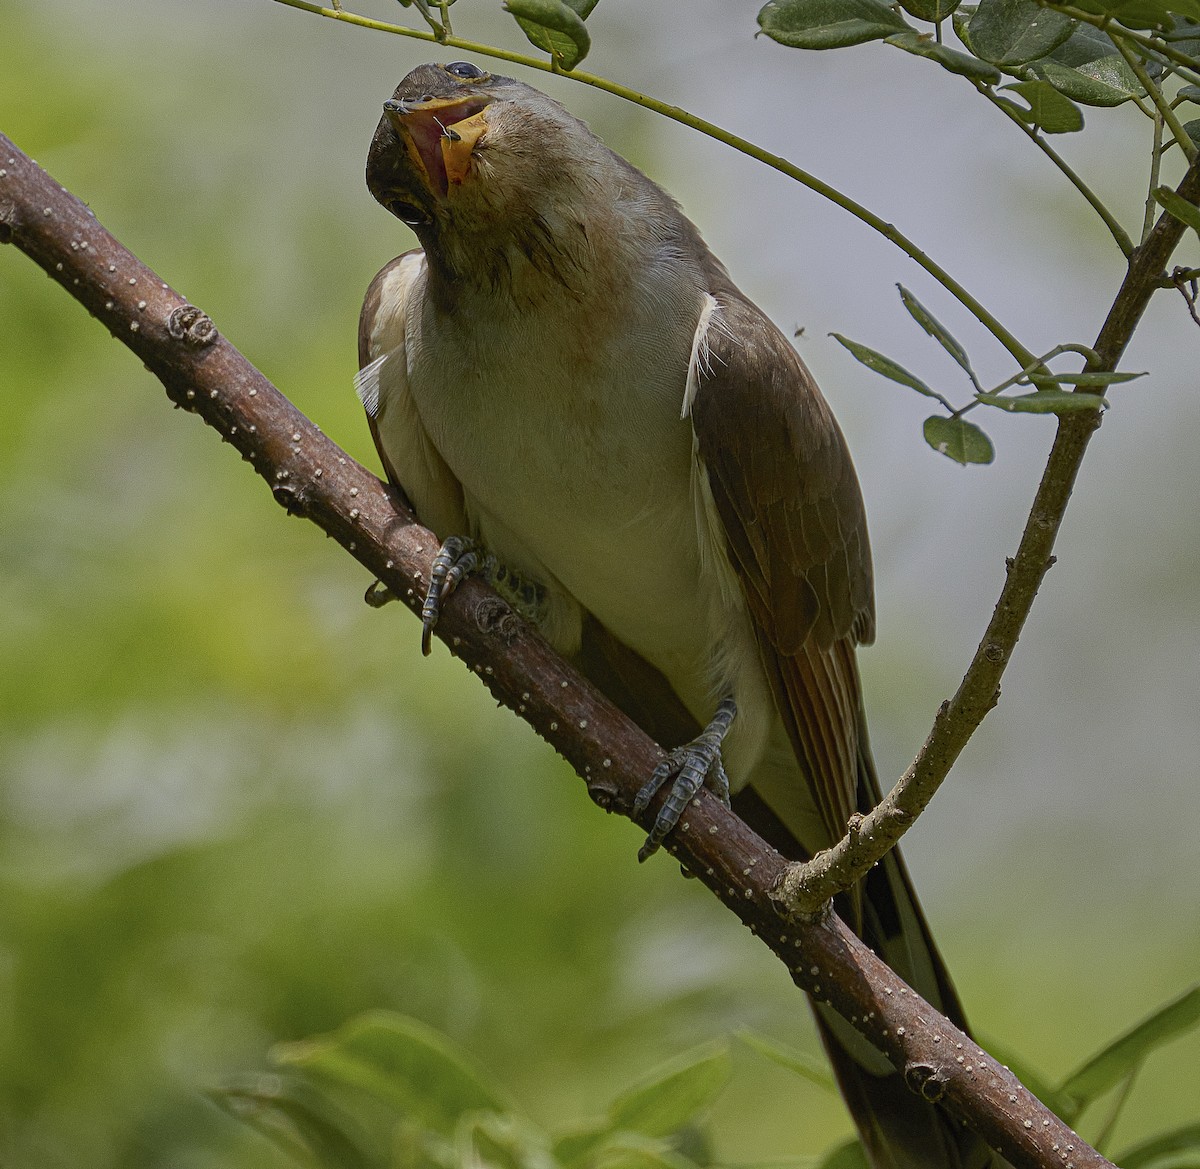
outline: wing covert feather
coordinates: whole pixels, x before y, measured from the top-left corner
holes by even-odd
[[[424,272],[424,253],[419,248],[396,257],[377,274],[367,291],[359,321],[358,346],[359,367],[358,390],[367,413],[369,428],[389,482],[400,490],[423,524],[432,528],[440,537],[467,532],[461,485],[430,440],[415,405],[408,383],[409,346],[420,325],[415,302]]]
[[[746,598],[776,702],[797,754],[811,779],[815,798],[831,841],[843,835],[848,817],[857,809],[860,689],[854,649],[874,636],[872,571],[861,492],[843,436],[807,369],[779,330],[731,285],[720,290],[720,314],[707,331],[708,362],[690,410],[700,453],[727,538],[729,552]]]

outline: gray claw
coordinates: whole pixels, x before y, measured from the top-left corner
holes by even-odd
[[[422,653],[427,656],[430,652],[432,634],[439,618],[442,604],[467,575],[477,570],[484,562],[473,541],[465,537],[451,536],[444,541],[433,563],[429,585],[422,606]]]
[[[657,851],[666,835],[677,825],[687,805],[701,787],[707,785],[726,807],[730,805],[729,784],[720,753],[721,743],[728,731],[736,714],[736,706],[732,698],[725,698],[719,705],[710,723],[695,740],[671,751],[659,765],[636,795],[633,807],[635,818],[645,812],[650,802],[666,782],[674,776],[670,790],[657,815],[653,826],[638,854],[639,861],[643,861]]]

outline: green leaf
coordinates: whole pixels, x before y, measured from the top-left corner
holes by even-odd
[[[837,1094],[837,1088],[826,1060],[786,1048],[752,1032],[744,1030],[739,1032],[738,1038],[756,1052],[832,1094]]]
[[[1096,107],[1114,107],[1129,100],[1137,88],[1137,82],[1124,59],[1117,56],[1090,63],[1094,73],[1109,71],[1115,74],[1122,68],[1126,69],[1135,89],[1122,85],[1118,87],[1089,74],[1088,67],[1072,68],[1049,58],[1031,63],[1027,68],[1031,77],[1045,82],[1071,101]]]
[[[462,1113],[472,1110],[507,1111],[500,1097],[441,1034],[412,1018],[381,1011],[360,1015],[330,1035],[277,1046],[272,1053],[275,1063],[322,1076],[359,1091],[366,1091],[441,1133],[451,1133]]]
[[[1000,393],[977,393],[976,398],[979,402],[1011,412],[1034,413],[1044,414],[1049,413],[1059,414],[1072,411],[1103,408],[1108,405],[1106,399],[1098,394],[1047,389],[1021,395],[1008,395]]]
[[[455,1145],[460,1165],[491,1169],[530,1169],[549,1166],[549,1152],[545,1135],[528,1122],[515,1116],[490,1113],[465,1114],[461,1119],[455,1138]]]
[[[1000,80],[1000,73],[997,68],[971,55],[938,43],[927,34],[911,30],[885,38],[885,43],[898,47],[915,55],[922,56],[933,60],[952,73],[976,79],[986,84],[994,84]]]
[[[1169,187],[1162,186],[1154,190],[1153,194],[1156,201],[1174,217],[1200,233],[1200,208],[1184,199]]]
[[[870,1169],[863,1147],[856,1138],[851,1139],[835,1147],[827,1152],[818,1163],[817,1169]]]
[[[1182,124],[1182,129],[1194,145],[1200,146],[1200,119],[1194,119]]]
[[[1060,1095],[1075,1105],[1075,1110],[1070,1117],[1063,1116],[1069,1123],[1091,1102],[1119,1083],[1136,1070],[1149,1054],[1160,1046],[1200,1025],[1200,986],[1196,986],[1154,1012],[1090,1059],[1064,1080],[1059,1089]]]
[[[1167,1158],[1190,1154],[1196,1159],[1194,1163],[1200,1164],[1200,1121],[1161,1134],[1123,1152],[1115,1161],[1125,1169],[1158,1169],[1166,1164]]]
[[[990,464],[994,458],[994,449],[990,440],[979,427],[959,417],[936,415],[926,419],[923,428],[924,439],[934,449],[961,464]]]
[[[952,27],[957,37],[967,50],[976,55],[975,50],[969,39],[969,25],[978,9],[977,5],[962,5],[955,12],[952,18]]]
[[[952,27],[957,37],[968,51],[976,53],[969,40],[969,23],[977,11],[977,5],[962,5],[955,12],[952,18]]]
[[[1131,372],[1085,371],[1076,373],[1042,374],[1030,373],[1028,379],[1032,384],[1049,389],[1056,389],[1063,384],[1092,387],[1129,382],[1148,375],[1146,371]]]
[[[907,386],[926,396],[941,400],[941,397],[926,384],[894,361],[881,353],[836,333],[831,334],[841,344],[860,362],[875,372],[896,382]]]
[[[1036,63],[1033,71],[1037,74],[1045,67],[1045,79],[1071,99],[1085,104],[1114,106],[1144,92],[1136,76],[1105,33],[1091,25],[1080,24],[1069,39],[1053,51],[1048,58]],[[1065,67],[1079,75],[1079,82],[1048,67],[1052,64]],[[1161,68],[1154,62],[1146,62],[1153,77]]]
[[[590,35],[583,21],[594,7],[597,0],[504,0],[503,7],[513,15],[531,43],[551,55],[561,69],[568,71],[574,69],[590,50]]]
[[[826,49],[844,47],[884,38],[897,32],[912,29],[903,17],[879,0],[772,0],[759,11],[758,20],[761,31],[776,42],[792,47],[810,49]]]
[[[951,16],[962,0],[900,0],[901,7],[916,18],[934,23],[938,23]]]
[[[1078,6],[1085,11],[1099,15],[1106,15],[1133,29],[1147,29],[1169,24],[1173,19],[1171,13],[1176,11],[1189,16],[1197,0],[1076,0]]]
[[[1045,56],[1068,39],[1076,25],[1073,20],[1060,14],[1043,8],[1033,0],[982,0],[968,27],[971,50],[979,56],[1003,68],[1019,65]]]
[[[1200,20],[1194,21],[1176,19],[1172,28],[1161,31],[1159,35],[1179,51],[1192,56],[1200,55]]]
[[[636,1134],[626,1132],[619,1134],[601,1150],[594,1160],[594,1169],[697,1169],[695,1163],[661,1141],[655,1141],[640,1137]]]
[[[1200,86],[1194,85],[1185,85],[1179,89],[1177,96],[1183,100],[1195,104],[1200,104]]]
[[[920,326],[930,335],[935,338],[958,365],[974,380],[974,373],[965,349],[957,340],[921,303],[913,294],[902,285],[897,285],[904,306]]]
[[[1028,111],[1017,111],[1023,120],[1035,125],[1048,134],[1075,132],[1082,129],[1084,124],[1083,114],[1076,105],[1045,80],[1033,80],[1013,83],[1004,88],[1016,92],[1025,99],[1029,106]]]
[[[1200,0],[1167,0],[1165,5],[1171,17],[1171,22],[1177,29],[1182,22],[1177,19],[1181,16],[1192,22],[1200,20]],[[1197,35],[1193,32],[1193,36]]]
[[[233,1116],[261,1133],[298,1159],[310,1159],[329,1169],[374,1169],[382,1163],[367,1152],[350,1118],[339,1113],[332,1104],[302,1082],[263,1077],[261,1081],[251,1086],[225,1088],[210,1094],[213,1100]]]
[[[665,1137],[679,1130],[715,1099],[725,1087],[731,1072],[731,1061],[727,1046],[723,1044],[717,1047],[708,1047],[669,1063],[646,1081],[622,1093],[609,1106],[609,1120],[612,1128],[641,1134],[653,1138]]]
[[[589,1162],[594,1151],[610,1136],[612,1129],[608,1121],[580,1127],[561,1134],[555,1138],[551,1150],[552,1157],[555,1162],[566,1169]]]

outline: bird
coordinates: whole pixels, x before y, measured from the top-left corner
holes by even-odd
[[[606,145],[565,107],[531,85],[458,61],[413,68],[386,102],[369,148],[365,178],[372,197],[414,232],[420,245],[388,262],[368,288],[360,317],[358,390],[387,479],[442,542],[424,610],[426,644],[441,603],[466,572],[481,571],[550,642],[668,752],[637,798],[641,812],[665,786],[667,794],[641,855],[654,852],[701,783],[709,787],[789,859],[806,859],[844,836],[849,819],[878,803],[880,789],[869,746],[856,653],[875,632],[873,573],[863,498],[845,439],[825,399],[790,341],[737,286],[671,195]],[[892,1065],[846,1022],[817,1003],[819,1029],[872,1169],[961,1169],[1003,1164],[976,1134],[909,1090]],[[897,850],[836,904],[853,929],[927,1000],[966,1029],[964,1014]]]

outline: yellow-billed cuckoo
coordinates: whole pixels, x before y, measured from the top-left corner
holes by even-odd
[[[361,317],[359,389],[386,472],[428,526],[449,542],[427,605],[426,626],[461,570],[482,562],[554,645],[673,754],[643,795],[665,780],[673,789],[644,852],[652,851],[699,781],[721,790],[726,771],[736,808],[788,856],[807,856],[841,838],[852,813],[873,807],[879,794],[866,736],[855,653],[874,633],[872,573],[862,498],[844,438],[812,378],[786,338],[738,288],[669,195],[606,146],[557,102],[523,83],[460,62],[415,68],[387,101],[368,156],[367,183],[376,200],[415,231],[423,247],[392,260],[368,290]],[[911,1093],[884,1058],[834,1015],[817,1011],[823,1035],[873,1167],[910,1169],[988,1164],[989,1151],[981,1140]],[[842,907],[867,942],[924,996],[961,1023],[962,1013],[898,855],[893,852]]]

